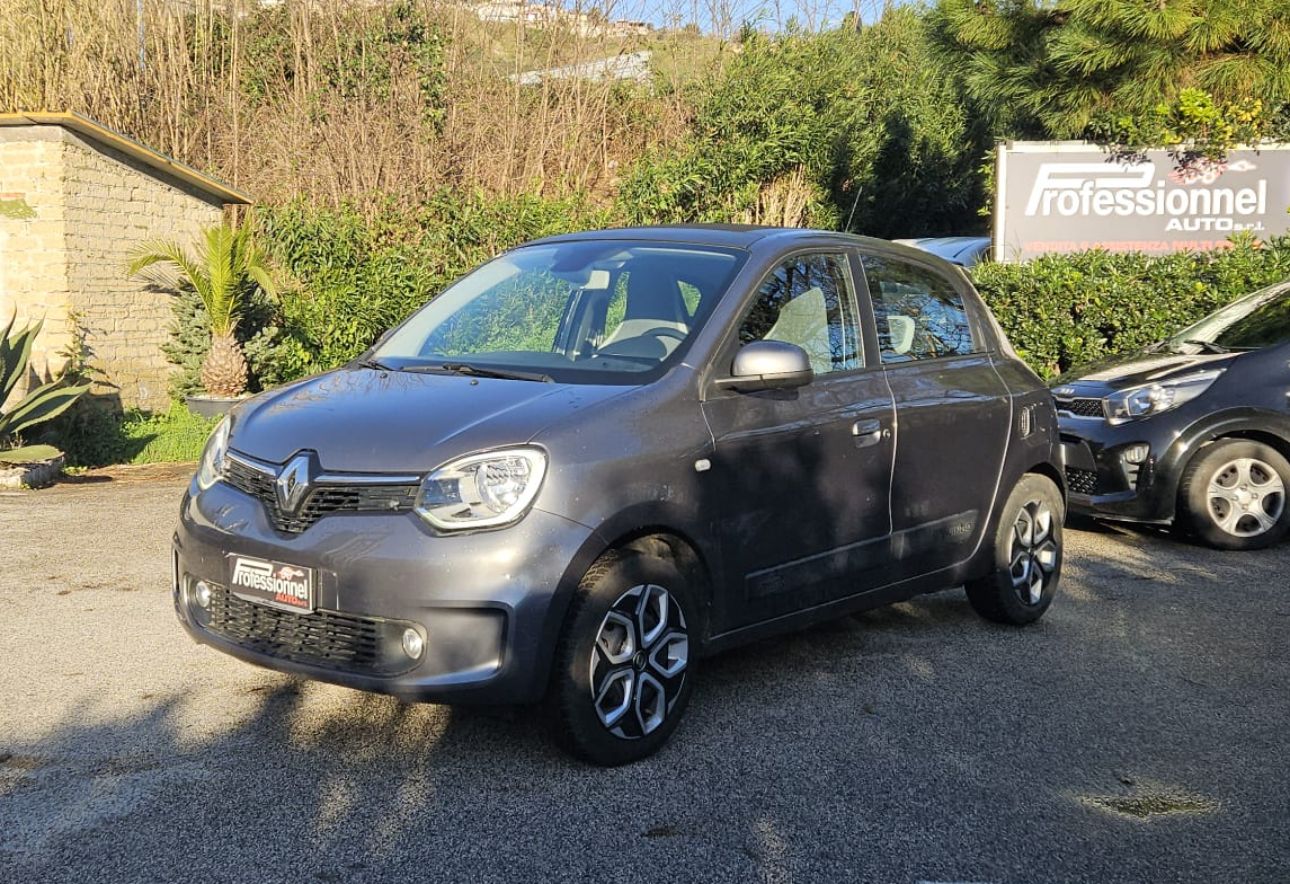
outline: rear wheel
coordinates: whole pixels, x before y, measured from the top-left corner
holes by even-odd
[[[1058,587],[1062,565],[1064,508],[1060,491],[1050,478],[1036,474],[1027,474],[1016,486],[1004,504],[994,538],[994,569],[989,573],[966,583],[965,588],[971,605],[982,617],[996,622],[1021,625],[1037,621],[1050,605]]]
[[[610,766],[632,762],[650,755],[663,745],[676,727],[689,701],[693,666],[690,631],[695,621],[688,581],[671,561],[624,550],[611,553],[599,560],[583,578],[566,621],[557,652],[548,704],[555,740],[574,755],[596,764]]]
[[[1237,550],[1264,548],[1280,541],[1290,530],[1290,519],[1286,504],[1287,487],[1290,483],[1290,463],[1275,449],[1263,443],[1242,439],[1224,439],[1207,446],[1197,453],[1184,471],[1179,490],[1180,519],[1190,535],[1215,548]]]

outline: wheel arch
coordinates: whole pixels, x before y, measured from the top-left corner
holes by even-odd
[[[554,649],[564,626],[570,604],[583,577],[602,556],[613,550],[630,549],[646,554],[663,556],[677,562],[683,572],[696,578],[699,627],[693,633],[705,644],[711,628],[716,586],[720,585],[719,563],[710,552],[714,547],[706,543],[702,523],[691,524],[684,510],[656,502],[647,505],[635,506],[614,514],[593,529],[567,567],[552,600],[543,628],[543,647]],[[551,655],[543,653],[542,660],[549,662]]]
[[[1029,467],[1022,475],[1041,475],[1053,481],[1062,497],[1063,504],[1065,507],[1068,491],[1065,476],[1059,468],[1050,462],[1038,462]]]
[[[1049,460],[1038,460],[1023,469],[1014,468],[1006,472],[1000,484],[984,527],[980,542],[972,556],[961,566],[960,577],[964,580],[972,579],[988,572],[994,567],[993,539],[997,533],[1006,503],[1015,488],[1027,475],[1041,475],[1055,483],[1065,512],[1067,505],[1067,487],[1064,475],[1055,463]],[[1020,464],[1026,462],[1019,459]]]
[[[1290,416],[1253,409],[1241,409],[1212,415],[1185,430],[1160,460],[1156,481],[1163,483],[1157,501],[1163,517],[1170,520],[1176,517],[1182,478],[1188,466],[1196,456],[1208,446],[1225,439],[1243,439],[1268,444],[1290,461]]]
[[[700,627],[696,632],[703,641],[707,639],[712,603],[713,572],[698,543],[685,532],[667,524],[653,524],[638,527],[622,533],[607,542],[600,555],[617,550],[627,550],[672,561],[682,573],[692,580],[699,609]]]

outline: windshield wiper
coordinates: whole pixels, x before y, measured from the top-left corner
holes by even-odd
[[[354,364],[358,367],[373,370],[386,372],[396,370],[373,358],[358,359]]]
[[[548,383],[553,382],[553,377],[543,373],[509,369],[478,366],[466,363],[454,362],[429,365],[407,366],[404,371],[421,372],[449,372],[478,377],[486,377]]]
[[[1232,349],[1212,341],[1208,341],[1197,339],[1185,339],[1182,343],[1201,347],[1205,352],[1221,354],[1231,353]]]

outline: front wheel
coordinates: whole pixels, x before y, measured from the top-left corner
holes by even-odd
[[[1286,490],[1290,480],[1290,463],[1275,449],[1262,443],[1241,439],[1224,439],[1207,446],[1197,453],[1184,471],[1179,490],[1180,520],[1190,533],[1212,547],[1233,550],[1246,550],[1267,547],[1281,540],[1290,530],[1290,516],[1287,512]]]
[[[1062,567],[1064,507],[1060,491],[1050,478],[1036,474],[1026,474],[1015,487],[1002,508],[994,540],[994,567],[989,573],[966,583],[965,587],[972,608],[983,617],[996,622],[1018,625],[1029,624],[1039,619],[1050,605],[1058,587]]]
[[[609,553],[595,564],[583,578],[569,612],[557,650],[547,707],[555,740],[574,755],[596,764],[612,767],[645,758],[662,746],[676,727],[689,701],[693,666],[690,630],[696,622],[687,580],[669,560],[625,551]]]

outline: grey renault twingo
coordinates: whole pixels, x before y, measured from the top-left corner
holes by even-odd
[[[817,231],[723,225],[599,231],[544,239],[507,252],[455,283],[350,365],[258,395],[236,408],[214,433],[184,499],[174,546],[175,606],[194,639],[261,666],[412,700],[514,704],[543,701],[558,742],[592,763],[619,764],[650,755],[668,738],[685,710],[700,658],[741,642],[962,583],[973,607],[990,620],[1024,625],[1044,614],[1059,583],[1065,502],[1054,407],[1045,386],[1015,355],[962,272],[932,256],[886,242]]]

